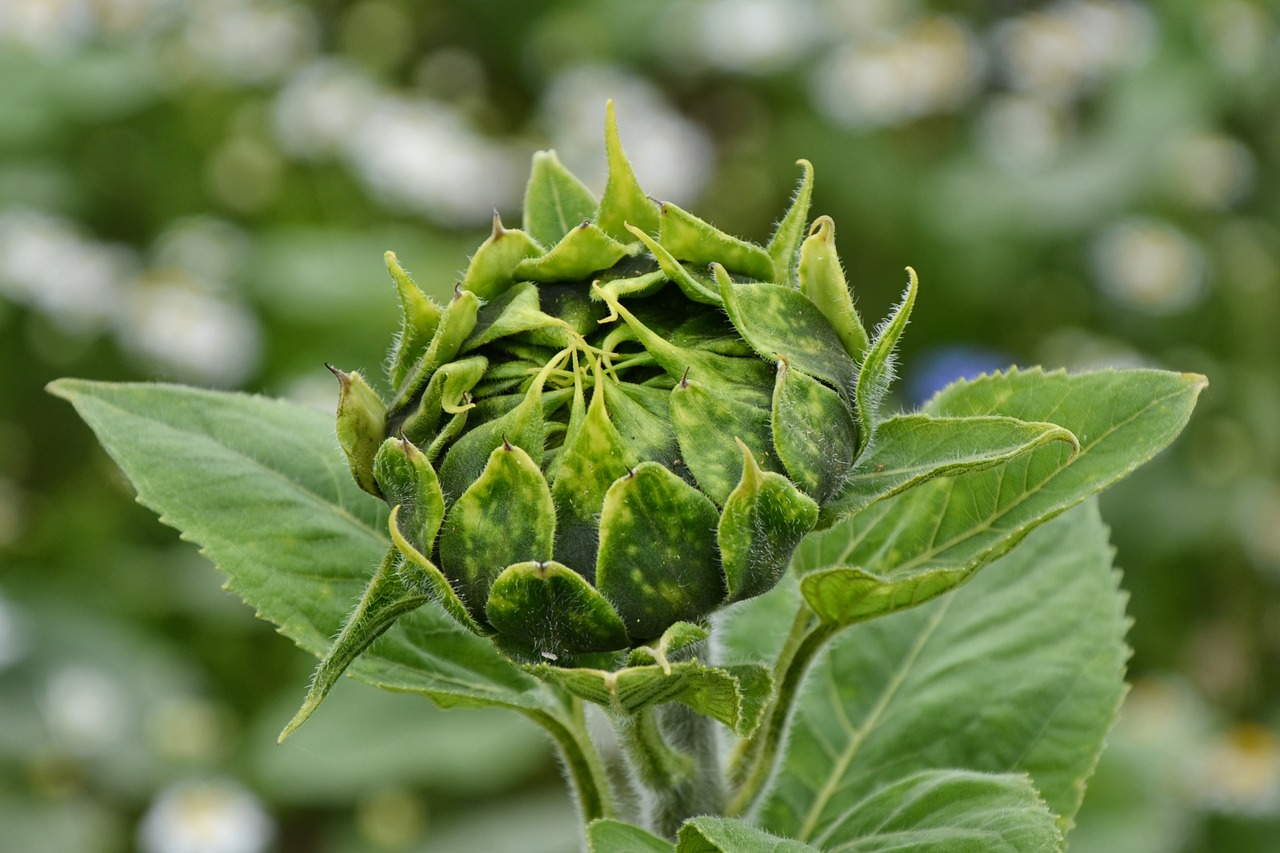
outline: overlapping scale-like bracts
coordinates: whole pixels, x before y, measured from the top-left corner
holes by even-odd
[[[392,399],[386,404],[357,373],[341,373],[338,434],[358,484],[393,505],[392,532],[406,576],[474,632],[490,634],[514,657],[559,661],[641,645],[679,621],[700,621],[716,608],[766,592],[777,583],[800,539],[817,526],[821,507],[839,493],[860,446],[855,389],[869,338],[854,308],[835,250],[833,222],[824,216],[806,228],[813,172],[807,162],[792,205],[766,247],[731,237],[674,205],[644,195],[619,143],[610,105],[606,130],[609,177],[599,200],[548,151],[535,156],[520,229],[506,228],[495,214],[492,233],[475,253],[448,306],[439,306],[423,294],[389,253],[387,262],[402,299],[403,325],[387,363]]]

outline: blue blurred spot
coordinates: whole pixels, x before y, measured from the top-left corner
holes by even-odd
[[[969,345],[949,345],[928,350],[915,360],[905,378],[905,388],[911,403],[917,406],[923,404],[939,390],[957,379],[970,378],[1006,368],[1014,362],[1008,354],[994,349]]]

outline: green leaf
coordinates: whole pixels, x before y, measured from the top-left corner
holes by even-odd
[[[597,201],[589,189],[561,164],[553,150],[534,153],[530,175],[525,194],[522,227],[544,247],[552,247],[574,228],[593,217],[597,208]]]
[[[654,836],[640,827],[614,820],[603,819],[592,822],[587,829],[588,853],[674,853],[675,847],[669,842]]]
[[[489,364],[484,356],[473,356],[441,365],[432,375],[418,402],[416,409],[406,415],[395,430],[412,442],[426,445],[437,439],[441,432],[441,422],[445,413],[456,416],[472,408],[468,395],[485,376]]]
[[[780,285],[733,282],[722,266],[714,265],[713,270],[726,311],[737,329],[760,357],[774,363],[784,358],[790,367],[823,380],[847,398],[852,398],[858,381],[858,368],[846,352],[831,325],[812,301],[797,290]]]
[[[991,468],[1049,443],[1061,441],[1078,451],[1079,443],[1069,430],[1052,423],[1027,422],[1004,416],[982,416],[945,418],[922,414],[908,414],[889,419],[879,424],[875,443],[858,459],[839,496],[826,511],[835,519],[932,479]]]
[[[301,707],[279,735],[281,743],[316,711],[336,682],[356,658],[391,627],[398,618],[426,604],[429,599],[419,591],[411,588],[397,569],[398,553],[391,548],[370,582],[356,609],[345,622],[338,637],[320,663]]]
[[[774,274],[771,281],[795,287],[797,283],[797,267],[801,243],[803,239],[812,195],[814,172],[812,165],[808,160],[800,159],[796,164],[802,168],[803,174],[787,212],[779,222],[766,248],[774,264]]]
[[[505,569],[493,582],[486,609],[490,622],[498,631],[527,643],[537,654],[553,660],[573,654],[624,649],[629,643],[622,621],[613,606],[579,574],[559,562],[519,562]]]
[[[531,282],[520,282],[486,303],[479,309],[475,326],[459,350],[465,353],[502,338],[558,323],[556,319],[541,311],[537,286]]]
[[[772,401],[772,428],[774,449],[793,481],[820,504],[825,504],[845,483],[851,470],[858,444],[858,428],[845,402],[836,391],[798,370],[792,370],[784,357],[779,361]]]
[[[554,539],[555,509],[549,486],[537,464],[523,449],[505,441],[491,453],[481,475],[466,489],[449,510],[441,530],[439,547],[440,563],[446,577],[461,587],[462,597],[473,614],[483,617],[491,583],[510,565],[531,561],[551,560]]]
[[[798,841],[780,838],[735,819],[704,816],[692,818],[681,827],[678,837],[677,853],[819,853],[816,848]]]
[[[760,247],[727,234],[669,202],[662,202],[659,208],[660,225],[658,242],[676,258],[697,265],[720,264],[732,271],[760,281],[772,281],[774,274],[773,261],[768,252]]]
[[[624,476],[638,462],[610,418],[601,372],[597,366],[595,385],[590,403],[578,424],[572,426],[558,458],[551,487],[557,510],[555,554],[559,560],[584,572],[592,571],[596,563],[599,517],[608,489],[619,478]]]
[[[394,252],[388,251],[384,254],[385,263],[399,294],[402,314],[401,329],[388,360],[388,378],[392,387],[396,388],[403,382],[412,366],[424,353],[440,321],[443,309],[418,288],[410,276],[399,263]]]
[[[772,589],[784,573],[796,546],[803,537],[812,530],[818,516],[818,506],[783,476],[763,471],[745,444],[738,438],[737,444],[743,458],[742,478],[725,502],[717,533],[729,602],[738,601],[754,597]]]
[[[1043,853],[1060,850],[1062,838],[1054,817],[1026,776],[985,774],[958,770],[920,772],[877,789],[842,815],[815,841],[822,849],[842,853]]]
[[[416,364],[406,380],[397,390],[396,398],[390,407],[389,420],[393,428],[396,424],[418,400],[426,383],[440,366],[454,359],[466,339],[475,327],[481,299],[470,291],[456,290],[453,299],[444,310],[439,324],[428,348]]]
[[[362,489],[375,496],[381,496],[373,472],[375,456],[384,439],[387,410],[385,405],[359,372],[346,373],[333,367],[328,366],[341,385],[336,420],[336,435],[347,458],[352,476]]]
[[[598,286],[593,286],[593,290],[612,310],[611,320],[621,318],[634,334],[636,339],[672,379],[679,381],[690,371],[702,381],[711,381],[712,377],[734,384],[755,385],[764,388],[772,387],[774,380],[773,371],[761,360],[721,355],[717,353],[679,346],[651,329],[612,295]]]
[[[463,277],[460,289],[473,293],[485,302],[502,296],[516,281],[514,270],[522,260],[542,254],[543,249],[530,235],[519,229],[505,229],[495,210],[490,235],[473,255]]]
[[[594,224],[584,221],[570,229],[562,240],[544,255],[523,260],[516,265],[514,272],[516,278],[547,282],[583,281],[593,273],[610,268],[629,253],[627,246],[614,240]]]
[[[606,119],[605,142],[608,166],[608,176],[596,217],[597,224],[608,234],[618,240],[628,240],[627,223],[631,224],[650,234],[656,234],[659,226],[658,207],[643,191],[622,148],[617,127],[614,105],[611,99],[606,106]]]
[[[644,462],[608,488],[601,513],[599,552],[595,585],[615,605],[632,640],[643,641],[660,636],[673,622],[698,620],[723,601],[726,591],[712,534],[720,518],[712,501],[663,466],[654,462]]]
[[[889,581],[932,569],[970,573],[1011,549],[1035,527],[1128,474],[1169,444],[1183,428],[1204,385],[1203,377],[1150,370],[1108,371],[1071,374],[1016,371],[950,387],[925,408],[925,414],[943,417],[1007,416],[1030,422],[1053,422],[1070,431],[1079,440],[1079,452],[1065,441],[1052,441],[997,467],[931,481],[873,504],[824,532],[808,537],[798,550],[795,566],[803,573],[834,567],[855,567]]]
[[[875,788],[919,771],[957,768],[990,773],[1028,773],[1064,829],[1070,825],[1122,697],[1127,620],[1104,526],[1094,500],[1042,527],[1013,552],[951,594],[917,608],[859,624],[845,632],[812,671],[798,702],[786,759],[761,811],[761,824],[768,830],[810,842],[832,832]]]
[[[799,290],[816,304],[829,322],[850,356],[857,360],[863,360],[871,343],[854,305],[835,246],[835,224],[829,216],[822,216],[815,221],[800,250],[799,271]]]
[[[753,389],[727,387],[721,382],[702,380],[700,376],[690,376],[679,382],[670,394],[671,423],[680,447],[682,460],[694,477],[700,489],[718,505],[722,505],[741,480],[743,469],[743,455],[733,440],[742,441],[767,469],[775,470],[779,467],[773,452],[768,398],[756,394]]]
[[[880,403],[892,383],[895,373],[896,347],[910,318],[918,290],[918,280],[914,270],[908,267],[909,284],[901,300],[886,320],[881,323],[867,349],[865,357],[860,365],[856,390],[856,412],[860,426],[859,451],[863,450],[871,440],[877,424]]]
[[[163,385],[96,383],[63,379],[50,385],[51,392],[71,402],[136,487],[140,502],[161,514],[161,520],[183,532],[184,538],[197,542],[229,577],[228,587],[301,647],[318,656],[325,654],[389,546],[385,505],[360,491],[350,479],[330,418],[307,407],[264,398]],[[378,687],[427,695],[443,706],[488,704],[530,709],[544,707],[536,681],[507,663],[487,641],[466,632],[437,607],[427,605],[405,615],[350,667],[352,675]]]
[[[563,668],[542,664],[526,668],[536,676],[565,689],[576,696],[604,707],[630,714],[652,706],[673,702],[679,702],[728,726],[740,737],[748,737],[758,726],[766,703],[772,693],[772,677],[764,667],[753,665],[714,667],[691,660],[661,665],[631,666],[613,671],[589,668]]]
[[[625,228],[642,243],[653,255],[666,279],[675,283],[689,300],[703,304],[720,305],[722,300],[714,283],[692,273],[652,236],[642,229],[628,223]]]

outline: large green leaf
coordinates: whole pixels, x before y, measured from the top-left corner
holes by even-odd
[[[875,789],[919,771],[957,768],[992,773],[1027,773],[1063,826],[1069,826],[1123,694],[1126,618],[1107,538],[1094,500],[1042,527],[1016,550],[952,594],[921,607],[866,622],[847,630],[811,673],[799,699],[787,757],[761,811],[763,828],[807,841],[838,834],[837,829]]]
[[[1052,423],[1030,423],[1009,417],[938,417],[922,414],[905,414],[888,419],[878,425],[875,441],[857,461],[834,502],[825,512],[839,518],[932,479],[994,467],[1050,442],[1061,441],[1076,449],[1077,441],[1069,430]]]
[[[1057,424],[1077,436],[1079,451],[1067,442],[1053,442],[986,470],[933,480],[872,505],[822,533],[809,536],[798,550],[794,565],[803,573],[835,567],[855,567],[887,581],[929,570],[943,570],[964,577],[1009,550],[1038,525],[1135,470],[1173,440],[1184,426],[1206,381],[1200,376],[1151,370],[1103,371],[1070,375],[1032,370],[1009,372],[949,386],[924,408],[925,414],[941,417],[1001,416]]]
[[[587,829],[587,840],[589,853],[675,853],[675,847],[669,842],[655,836],[640,827],[614,820],[605,819],[592,822]]]
[[[817,849],[801,842],[776,837],[739,820],[705,816],[692,818],[681,827],[678,837],[677,853],[818,853]]]
[[[918,773],[880,788],[849,809],[815,841],[822,849],[836,853],[1030,853],[1044,853],[1059,850],[1062,841],[1055,819],[1026,776],[984,774],[967,771],[943,770]]]
[[[51,392],[71,402],[136,487],[139,500],[197,544],[230,577],[227,586],[304,649],[324,655],[389,546],[385,505],[356,488],[335,439],[332,418],[303,406],[259,397],[152,384],[109,384],[66,379],[50,385]],[[349,671],[362,680],[381,687],[427,695],[444,706],[489,704],[525,708],[541,708],[536,680],[507,663],[487,641],[467,632],[431,603],[401,617],[394,628],[370,646]]]

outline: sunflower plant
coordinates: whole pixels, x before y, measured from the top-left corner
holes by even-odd
[[[205,550],[241,597],[321,663],[286,736],[315,712],[343,673],[393,691],[423,695],[445,707],[503,706],[542,725],[557,746],[593,851],[1044,851],[1061,849],[1124,690],[1126,612],[1094,495],[1155,455],[1182,431],[1205,379],[1148,369],[1074,373],[1015,368],[946,386],[916,412],[886,412],[897,347],[918,297],[914,270],[892,313],[870,328],[860,315],[837,253],[835,222],[809,213],[814,169],[803,160],[797,191],[766,246],[744,241],[642,190],[622,149],[610,106],[605,127],[609,177],[599,198],[547,151],[534,156],[519,229],[498,217],[442,306],[427,295],[389,252],[385,259],[403,314],[381,380],[331,366],[340,388],[336,424],[305,407],[267,398],[162,385],[57,381],[50,390],[71,402],[134,484],[140,500]],[[585,723],[589,706],[611,721],[617,759]]]

